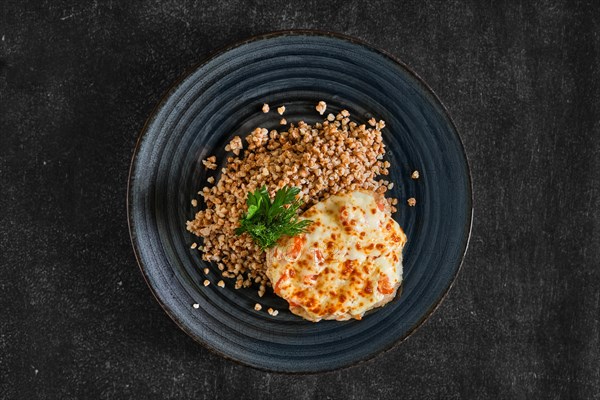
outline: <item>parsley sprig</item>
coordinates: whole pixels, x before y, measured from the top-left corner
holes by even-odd
[[[245,232],[249,234],[262,250],[273,247],[281,236],[286,235],[291,237],[303,233],[312,222],[309,220],[298,220],[297,211],[303,204],[301,200],[295,197],[300,193],[300,189],[286,186],[278,190],[272,201],[265,185],[254,192],[249,192],[247,196],[247,202],[248,208],[247,212],[240,220],[240,227],[236,229],[236,234],[240,235]]]

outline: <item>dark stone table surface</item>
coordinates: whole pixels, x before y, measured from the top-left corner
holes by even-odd
[[[131,1],[2,1],[0,7],[0,399],[273,399],[600,398],[600,2],[593,1],[462,2],[458,1],[215,1],[153,0]],[[436,91],[453,116],[464,141],[473,172],[475,216],[469,251],[453,289],[432,318],[401,346],[369,362],[337,372],[316,375],[292,376],[261,372],[219,358],[191,340],[163,312],[144,283],[132,253],[127,227],[125,202],[128,167],[137,135],[157,101],[176,78],[215,49],[255,34],[291,28],[323,29],[355,36],[388,51],[412,66]]]

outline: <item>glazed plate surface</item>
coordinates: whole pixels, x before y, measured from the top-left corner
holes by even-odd
[[[472,198],[469,168],[462,144],[455,127],[443,105],[425,83],[405,65],[386,54],[354,39],[325,33],[296,31],[274,33],[250,39],[218,53],[174,85],[149,119],[139,139],[132,163],[128,191],[128,217],[133,246],[143,275],[155,296],[170,317],[194,339],[224,357],[264,370],[297,373],[310,373],[346,367],[371,358],[405,339],[428,318],[447,292],[459,271],[469,238],[472,218]],[[348,109],[353,120],[364,123],[372,117],[387,121],[383,133],[392,172],[387,178],[396,184],[390,194],[401,201],[394,216],[409,238],[404,251],[404,282],[399,296],[384,307],[368,314],[360,321],[310,323],[287,311],[287,303],[269,291],[260,299],[254,289],[233,290],[233,282],[225,279],[227,286],[222,289],[215,284],[221,279],[217,267],[201,260],[199,251],[190,249],[190,243],[200,240],[186,231],[184,223],[195,215],[190,201],[205,184],[209,175],[201,163],[202,159],[215,154],[223,167],[225,146],[234,135],[244,137],[257,126],[279,130],[279,115],[273,112],[262,114],[261,107],[264,102],[276,107],[285,103],[287,123],[302,120],[313,123],[323,119],[314,109],[320,99],[328,104],[327,113]],[[205,266],[210,268],[211,286],[203,286]],[[280,310],[278,316],[270,316],[265,310],[270,307]],[[408,208],[405,200],[416,197],[417,206]],[[421,172],[418,181],[410,178],[413,169]],[[264,311],[256,312],[253,307],[259,301]]]

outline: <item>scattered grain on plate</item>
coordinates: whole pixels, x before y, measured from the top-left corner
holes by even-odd
[[[284,118],[283,117],[280,121],[281,126],[282,125],[286,125],[287,124],[287,120]]]
[[[416,170],[412,172],[411,177],[411,178],[415,180],[420,178],[419,177],[420,175],[418,170]]]
[[[205,287],[209,285],[210,285],[210,281],[208,280],[204,280],[203,284]]]
[[[195,241],[194,243],[192,243],[190,247],[192,248],[190,249],[196,249],[198,245],[197,244]]]
[[[326,102],[320,100],[316,107],[317,113],[318,111],[320,115],[323,115],[326,110],[327,106]]]
[[[375,127],[377,123],[378,122],[374,119],[376,118],[372,118],[368,120],[369,125],[372,125],[370,126]]]
[[[264,103],[262,107],[262,112],[264,113],[268,113],[270,110],[269,104],[265,103]]]
[[[202,163],[207,169],[214,170],[217,168],[216,160],[216,156],[211,156],[204,160],[202,160]]]
[[[197,207],[198,203],[196,199],[192,199],[191,202],[191,203],[193,207]]]
[[[283,106],[281,106],[277,108],[277,112],[281,115],[283,115],[286,109],[285,106],[281,105]]]
[[[302,121],[292,123],[278,131],[257,127],[244,138],[248,145],[237,155],[227,158],[225,167],[213,186],[203,188],[199,193],[203,198],[205,207],[197,212],[193,220],[187,222],[187,229],[202,238],[202,259],[209,262],[215,262],[224,278],[234,278],[236,289],[256,285],[260,298],[272,284],[266,276],[266,256],[247,234],[237,236],[234,231],[239,225],[239,219],[247,211],[246,198],[248,193],[266,185],[271,197],[284,186],[294,186],[301,189],[300,197],[305,203],[300,211],[304,211],[320,201],[340,192],[359,190],[369,190],[385,195],[390,183],[379,178],[389,174],[390,162],[384,161],[385,151],[381,130],[351,121],[344,125],[342,121],[345,117],[340,112],[339,117],[330,113],[327,120],[310,125]],[[392,199],[392,205],[397,204],[397,200]]]
[[[204,274],[208,274],[210,273],[210,269],[208,268],[204,268],[203,270]]]
[[[412,197],[407,200],[407,202],[408,206],[413,207],[416,205],[416,199]]]
[[[231,151],[237,156],[243,148],[243,144],[241,139],[239,136],[235,136],[230,142],[229,144],[225,146],[225,150],[227,151]]]
[[[207,180],[207,182],[211,184],[214,183],[215,179],[215,178],[211,176],[212,177],[208,177]]]
[[[261,304],[257,303],[256,303],[254,307],[254,308],[256,311],[260,311],[262,308]]]
[[[195,303],[192,305],[194,309],[198,309],[199,308],[199,304],[197,303]]]
[[[348,111],[344,109],[344,111],[343,109],[340,113],[344,118],[345,116],[345,118],[350,116],[350,115],[349,111]]]
[[[278,315],[278,310],[274,310],[273,308],[270,308],[267,310],[268,312],[271,316],[275,316]]]
[[[225,287],[225,284],[223,280],[220,280],[217,284],[217,286],[221,287],[221,288]]]
[[[245,138],[248,143],[248,150],[253,150],[261,147],[266,144],[269,138],[268,135],[268,130],[264,128],[256,128]],[[229,166],[229,160],[228,163]]]

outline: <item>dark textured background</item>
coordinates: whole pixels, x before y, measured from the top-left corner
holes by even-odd
[[[24,2],[11,0],[0,3],[0,399],[176,398],[217,399],[315,398],[598,398],[600,391],[600,12],[599,2],[554,1],[502,2],[413,1],[401,4],[393,1],[314,1],[284,5],[278,2],[108,1],[64,1]],[[429,321],[401,346],[361,366],[322,375],[290,376],[265,373],[228,362],[208,352],[181,332],[154,301],[136,266],[128,236],[125,199],[129,162],[139,129],[163,93],[178,76],[215,49],[257,33],[286,28],[320,28],[353,35],[386,50],[408,63],[431,85],[448,107],[463,137],[474,174],[475,216],[472,238],[463,269],[447,299]]]

